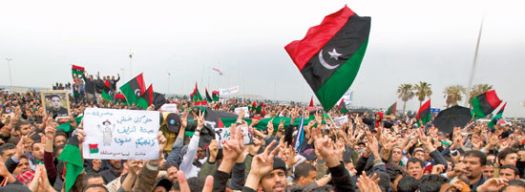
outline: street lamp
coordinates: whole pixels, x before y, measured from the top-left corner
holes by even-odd
[[[168,72],[168,80],[167,85],[168,83],[167,93],[165,94],[169,94],[170,92],[170,88],[171,74],[172,73]]]
[[[12,84],[12,73],[10,63],[12,60],[12,58],[5,58],[5,59],[7,62],[9,72],[9,76],[10,90],[13,85]]]

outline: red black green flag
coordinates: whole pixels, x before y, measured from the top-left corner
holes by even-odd
[[[506,102],[501,108],[497,114],[493,117],[492,118],[490,122],[488,123],[488,127],[492,130],[496,129],[495,128],[495,126],[502,117],[504,110],[506,106]]]
[[[470,102],[470,103],[472,107],[472,113],[474,118],[477,119],[486,117],[486,116],[494,111],[502,102],[497,95],[495,90],[490,90],[478,96],[473,98]]]
[[[387,115],[395,115],[397,110],[397,102],[394,103],[389,107],[385,113]]]
[[[145,93],[141,95],[139,99],[137,101],[137,107],[139,107],[143,109],[147,109],[153,102],[153,98],[154,94],[153,89],[151,83],[150,86],[146,89]]]
[[[344,101],[345,100],[341,100],[339,104],[338,108],[340,112],[341,113],[345,114],[348,113],[348,108],[347,110],[346,105]]]
[[[120,89],[122,93],[125,97],[128,104],[129,105],[136,104],[141,95],[143,95],[146,89],[145,86],[142,73],[137,76],[120,87]]]
[[[192,101],[194,106],[200,106],[207,105],[206,99],[205,101],[198,90],[198,88],[197,83],[196,83],[193,91],[190,95]]]
[[[207,90],[207,87],[205,90],[205,94],[207,102],[211,103],[212,101],[213,103],[213,100],[209,94]]]
[[[113,101],[113,91],[111,89],[111,85],[109,81],[105,79],[104,84],[101,95],[104,100],[109,101]]]
[[[85,68],[81,66],[76,65],[72,65],[72,74],[73,78],[81,78],[85,70]]]
[[[360,17],[349,8],[345,6],[340,10],[330,15],[326,16],[320,25],[310,28],[303,39],[294,41],[284,47],[321,103],[325,111],[330,110],[348,89],[356,77],[366,50],[369,36],[371,21],[371,17]]]
[[[213,92],[212,90],[212,95],[213,101],[218,102],[220,97],[220,92],[216,90],[214,90]]]
[[[416,118],[418,121],[422,121],[423,124],[425,124],[430,121],[431,121],[431,101],[430,99],[424,103],[419,109],[417,115],[416,113]]]

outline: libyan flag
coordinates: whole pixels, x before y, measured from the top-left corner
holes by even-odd
[[[144,82],[142,73],[137,76],[120,87],[120,89],[122,93],[125,97],[128,104],[128,105],[137,104],[138,99],[145,93],[145,84]]]
[[[345,100],[341,100],[338,107],[340,112],[340,113],[344,114],[348,113],[348,108],[347,110],[346,105],[344,101]]]
[[[371,21],[371,17],[360,17],[349,8],[345,6],[340,10],[330,15],[326,16],[320,25],[310,28],[303,39],[294,41],[288,44],[285,48],[289,55],[308,83],[321,103],[325,111],[330,110],[348,89],[356,77],[366,50],[369,36]]]
[[[151,83],[150,85],[146,90],[137,100],[137,107],[144,109],[147,109],[152,103],[153,105],[153,100],[154,94],[153,89]]]
[[[504,110],[506,106],[506,102],[501,108],[497,114],[493,117],[492,118],[490,122],[488,123],[488,127],[492,130],[496,129],[495,128],[495,126],[500,119],[502,119],[502,117]]]
[[[220,97],[220,92],[216,90],[212,91],[212,97],[213,101],[218,102]]]
[[[203,99],[198,89],[197,83],[196,83],[193,91],[190,95],[192,101],[194,106],[203,106],[207,105],[207,101]]]
[[[385,113],[387,115],[395,115],[397,110],[397,102],[394,103],[389,107]]]
[[[472,107],[472,112],[473,116],[475,119],[484,118],[489,114],[493,112],[502,102],[497,95],[495,91],[496,90],[490,90],[478,96],[473,98],[470,102],[470,103]]]
[[[104,86],[101,94],[102,98],[107,101],[113,101],[113,94],[111,90],[111,85],[109,81],[107,80],[104,81]]]
[[[213,100],[211,96],[209,94],[207,88],[205,90],[205,94],[207,102],[211,103],[212,101],[213,103]]]
[[[68,142],[63,149],[63,150],[58,159],[65,163],[65,179],[64,181],[65,185],[64,187],[66,192],[69,192],[75,183],[78,176],[84,171],[82,155],[78,145],[79,143],[76,134],[70,137]]]
[[[72,74],[73,78],[77,77],[78,78],[82,77],[83,74],[85,69],[84,67],[76,65],[72,65]]]
[[[423,125],[430,121],[431,119],[431,110],[430,112],[431,106],[431,101],[430,99],[424,103],[419,109],[417,115],[416,113],[416,118],[418,121],[422,121]],[[420,126],[422,126],[421,124]]]

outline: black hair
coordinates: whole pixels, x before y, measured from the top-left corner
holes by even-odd
[[[500,160],[504,160],[508,155],[513,153],[517,153],[517,151],[515,149],[511,148],[506,148],[504,149],[497,154],[497,157],[500,162],[502,161]]]
[[[293,175],[294,173],[294,180],[297,180],[301,178],[302,177],[307,177],[311,171],[316,171],[316,167],[311,164],[307,162],[304,162],[296,166]]]
[[[97,173],[88,173],[90,174],[86,174],[82,179],[83,179],[82,182],[83,186],[88,186],[88,180],[92,178],[103,178],[102,175],[101,175]]]
[[[419,191],[422,192],[439,192],[442,185],[448,182],[448,179],[445,178],[435,174],[430,174],[432,175],[426,175],[421,178],[419,185]]]
[[[525,189],[525,181],[524,181],[520,179],[513,179],[515,180],[511,180],[507,183],[509,184],[503,188],[502,191],[505,191],[507,187],[513,186],[518,187]]]
[[[407,165],[407,168],[409,163],[419,163],[422,168],[424,168],[424,162],[422,160],[412,157],[410,158],[409,158],[406,165]]]
[[[486,155],[482,152],[478,150],[469,150],[471,151],[467,151],[463,156],[464,157],[477,157],[480,161],[481,166],[485,166],[487,162],[487,160]]]
[[[107,188],[103,185],[96,184],[98,185],[91,185],[84,187],[83,192],[84,192],[91,188],[100,188],[105,190],[105,192],[109,192]]]
[[[417,181],[414,177],[408,176],[404,176],[399,182],[397,187],[397,191],[400,192],[413,192],[417,190],[419,185],[419,181]]]
[[[519,175],[519,171],[516,166],[508,165],[501,165],[503,166],[499,167],[499,170],[506,169],[510,169],[514,171],[515,176],[518,176]]]
[[[12,149],[15,149],[16,147],[17,146],[11,143],[6,143],[0,146],[0,155],[3,155],[4,151]]]
[[[191,192],[192,191],[202,191],[204,186],[204,178],[194,177],[187,179],[187,182],[189,186]]]

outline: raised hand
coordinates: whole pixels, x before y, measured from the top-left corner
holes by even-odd
[[[274,128],[273,123],[273,119],[272,119],[268,122],[267,127],[268,135],[271,135],[269,136],[273,135],[274,131],[275,131]]]
[[[216,159],[218,152],[218,145],[217,140],[213,139],[210,143],[209,147],[208,145],[209,155],[210,153],[209,157],[209,161],[211,162],[215,162],[216,160]]]
[[[359,178],[358,179],[357,185],[359,190],[361,191],[374,192],[381,192],[381,189],[378,184],[377,184],[369,177],[363,172]]]
[[[181,129],[183,129],[187,127],[188,112],[187,111],[183,111],[185,112],[182,112],[181,117]]]
[[[252,175],[257,176],[259,179],[273,170],[273,159],[278,152],[279,151],[279,147],[273,147],[276,145],[276,141],[272,141],[265,149],[263,153],[257,155],[253,158],[251,167],[257,168],[255,169],[251,169],[249,174]],[[273,150],[271,149],[274,148]]]
[[[178,171],[177,174],[177,178],[181,192],[191,192],[191,190],[187,181],[185,177],[184,172],[180,171]],[[213,190],[213,186],[214,180],[213,176],[207,176],[206,178],[202,192],[212,192]]]
[[[332,140],[327,136],[323,136],[321,132],[321,129],[314,129],[312,132],[312,136],[315,142],[314,143],[316,149],[324,160],[326,160],[326,164],[329,168],[338,166],[340,164],[339,159],[337,156],[337,151],[335,150],[335,146]]]

